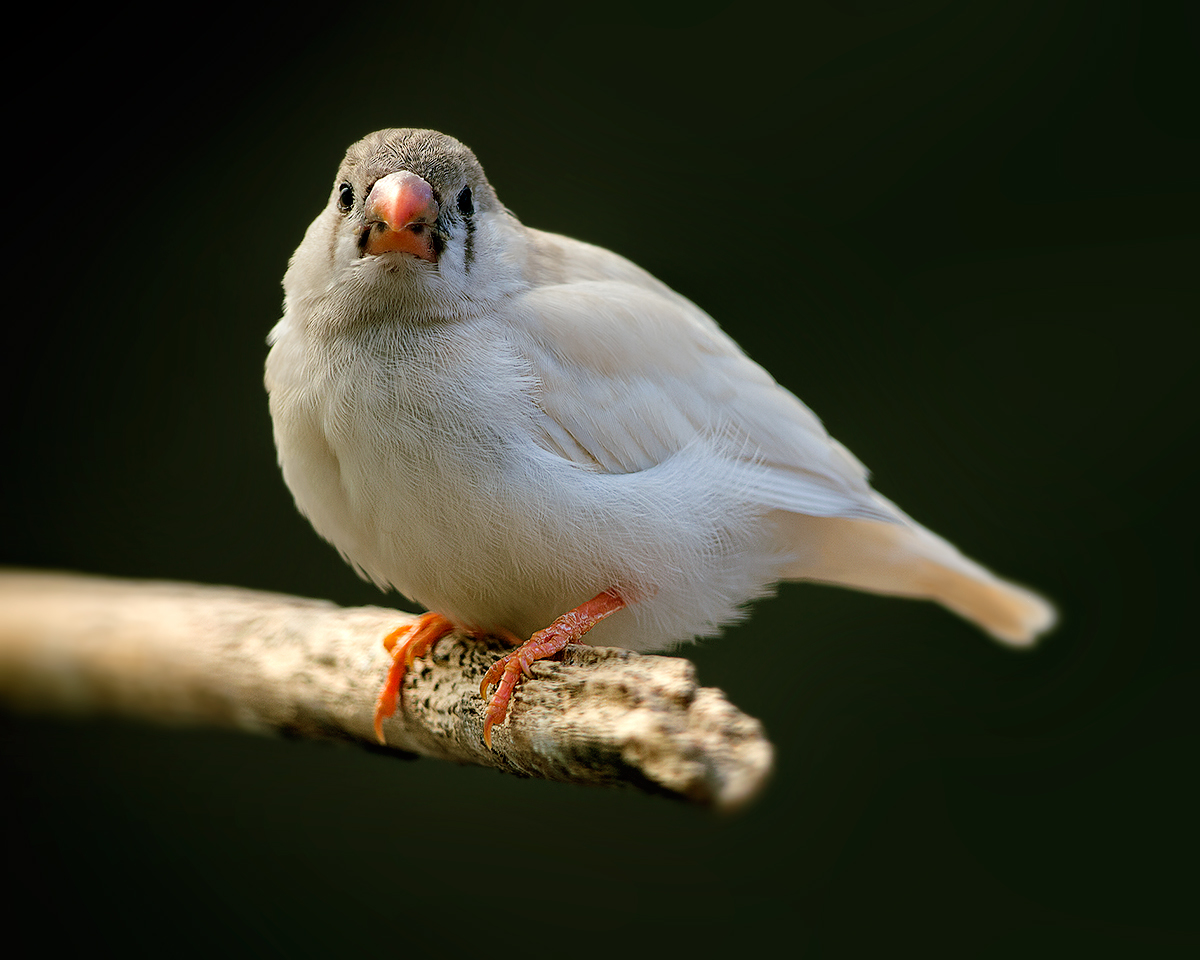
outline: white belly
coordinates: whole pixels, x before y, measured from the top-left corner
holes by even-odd
[[[425,343],[405,343],[400,357],[394,343],[373,352],[358,344],[335,372],[309,364],[303,346],[281,336],[267,362],[272,411],[283,474],[303,514],[361,573],[476,631],[503,629],[524,637],[601,591],[617,586],[633,604],[597,627],[589,641],[649,650],[710,633],[737,616],[737,607],[775,580],[784,560],[762,546],[770,540],[762,510],[737,497],[737,478],[721,476],[720,460],[706,444],[694,444],[650,470],[616,475],[578,466],[536,446],[527,425],[534,410],[530,379],[518,357],[496,368],[486,384],[455,379],[455,351],[477,349],[468,337],[439,335]]]

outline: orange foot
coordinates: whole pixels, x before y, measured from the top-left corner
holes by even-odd
[[[381,726],[383,721],[394,714],[397,708],[401,684],[406,673],[415,658],[423,656],[444,636],[453,630],[451,622],[438,613],[430,612],[421,616],[413,623],[397,629],[385,638],[384,646],[393,656],[385,684],[378,698],[374,716],[374,729],[380,744],[386,743]]]
[[[488,705],[483,734],[486,745],[491,748],[490,732],[493,725],[504,720],[512,693],[521,675],[530,676],[529,667],[533,662],[555,655],[569,643],[577,641],[601,620],[625,607],[626,603],[616,590],[608,590],[560,617],[547,628],[536,633],[516,650],[496,661],[484,676],[480,690],[481,697],[486,699],[489,686],[498,682],[497,688]]]

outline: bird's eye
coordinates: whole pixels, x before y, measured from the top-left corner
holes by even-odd
[[[349,183],[344,182],[339,186],[338,203],[338,207],[343,213],[349,211],[354,201],[354,194],[353,189]]]
[[[466,216],[470,216],[474,210],[471,190],[469,186],[465,186],[460,192],[457,197],[457,205],[460,212]]]

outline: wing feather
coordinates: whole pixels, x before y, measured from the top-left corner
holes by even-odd
[[[514,325],[513,335],[539,375],[537,441],[545,449],[583,467],[611,473],[629,473],[651,468],[698,441],[714,443],[744,469],[739,473],[747,494],[769,507],[807,514],[896,521],[900,519],[869,489],[865,467],[828,434],[815,414],[748,357],[703,311],[627,261],[607,251],[551,235],[539,235],[542,251],[552,251],[556,282],[536,283],[517,304],[524,322]]]

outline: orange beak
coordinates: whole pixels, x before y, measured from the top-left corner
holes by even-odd
[[[401,171],[381,178],[374,184],[366,199],[365,214],[368,225],[368,232],[364,248],[367,253],[376,255],[391,251],[400,251],[432,263],[438,259],[433,228],[439,213],[439,206],[428,183],[420,177],[408,171]]]

